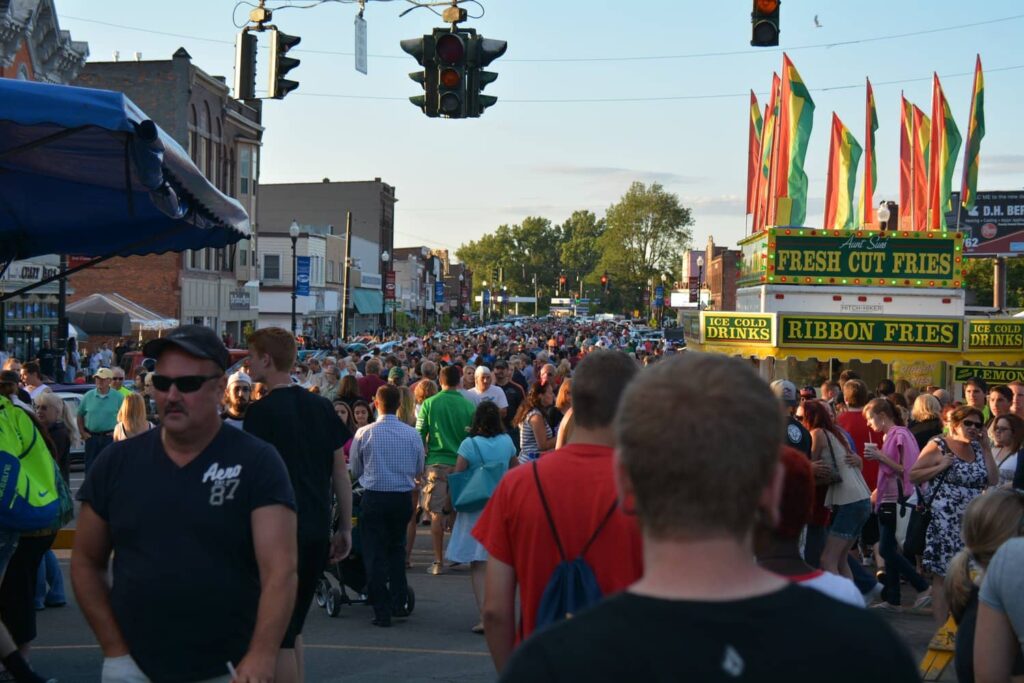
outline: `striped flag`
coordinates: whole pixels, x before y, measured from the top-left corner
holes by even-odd
[[[783,59],[781,102],[775,171],[773,178],[772,199],[768,218],[771,225],[803,225],[806,217],[807,188],[808,180],[803,168],[813,124],[814,103],[804,82],[789,57],[784,52]]]
[[[912,224],[913,168],[914,114],[912,105],[901,92],[900,158],[899,187],[899,214],[898,225],[900,230],[910,230]]]
[[[977,55],[967,140],[963,168],[963,176],[961,190],[961,205],[968,210],[973,209],[976,201],[979,162],[980,144],[985,132],[985,126],[983,109],[984,95],[984,86],[982,68],[979,55]]]
[[[774,152],[778,114],[779,95],[781,87],[781,82],[779,76],[773,73],[772,88],[768,105],[766,105],[762,128],[760,151],[760,173],[757,180],[755,216],[753,232],[759,232],[767,228],[769,199],[770,194],[769,189],[774,158]]]
[[[878,122],[873,91],[869,79],[866,79],[866,104],[864,160],[864,173],[860,205],[860,215],[859,226],[866,226],[875,223],[875,213],[873,197],[877,178],[877,170],[874,150],[875,146],[875,132],[878,128]]]
[[[748,142],[748,161],[746,214],[753,214],[755,209],[756,197],[757,175],[760,169],[761,161],[760,154],[761,136],[763,121],[758,102],[755,93],[751,89],[750,96],[750,120]]]
[[[933,78],[932,119],[928,184],[928,218],[927,229],[938,230],[946,228],[945,213],[951,209],[952,175],[962,140],[936,73]]]
[[[825,212],[823,228],[828,229],[851,229],[856,227],[854,211],[854,194],[857,168],[863,149],[833,111],[825,200]]]
[[[932,122],[916,104],[913,108],[913,151],[912,162],[913,174],[911,207],[913,216],[912,230],[923,231],[928,230],[928,184],[931,161],[930,157],[932,126]]]

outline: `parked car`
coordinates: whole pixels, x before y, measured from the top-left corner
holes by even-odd
[[[68,391],[61,389],[52,389],[57,396],[68,406],[71,419],[77,424],[77,415],[79,406],[84,392]],[[69,459],[70,465],[74,468],[78,466],[84,467],[85,457],[84,441],[80,435],[71,444]],[[87,387],[86,391],[94,387],[91,385],[70,385],[76,388],[81,387]],[[63,385],[52,385],[55,387]]]

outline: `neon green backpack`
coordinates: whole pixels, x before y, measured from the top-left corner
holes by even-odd
[[[10,529],[26,532],[52,528],[60,515],[60,498],[53,459],[47,446],[31,418],[5,396],[0,396],[0,528]]]

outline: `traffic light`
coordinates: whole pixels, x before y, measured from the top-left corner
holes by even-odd
[[[497,79],[498,73],[482,70],[496,59],[502,56],[507,51],[507,42],[502,40],[487,39],[480,36],[475,36],[471,39],[469,96],[470,100],[468,116],[477,118],[487,108],[493,105],[497,101],[496,97],[481,94],[485,87]]]
[[[241,100],[255,99],[255,83],[257,48],[257,37],[246,30],[244,30],[238,34],[236,41],[236,48],[234,82],[234,98]]]
[[[420,38],[402,40],[400,44],[403,51],[413,56],[422,67],[422,71],[413,72],[409,74],[410,78],[420,84],[424,91],[423,95],[413,96],[409,98],[412,103],[418,107],[429,117],[438,117],[437,107],[438,73],[435,61],[435,44],[433,35],[425,35]]]
[[[271,36],[270,45],[271,52],[270,57],[268,98],[282,99],[289,93],[299,87],[299,83],[285,78],[286,74],[300,64],[300,60],[285,56],[289,51],[301,42],[301,38],[285,34],[276,29],[270,31]]]
[[[565,275],[560,275],[559,279],[559,283],[561,287],[565,286],[567,282],[567,279]]]
[[[760,47],[774,47],[779,45],[780,21],[780,0],[754,0],[751,18],[752,32],[751,46]]]
[[[601,277],[601,284],[604,291],[607,292],[608,290],[608,285],[609,279],[607,273],[603,273]]]

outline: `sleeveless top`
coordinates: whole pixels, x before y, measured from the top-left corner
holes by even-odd
[[[845,457],[849,450],[848,446],[828,431],[822,430],[827,442],[821,455],[824,462],[840,475],[842,481],[830,484],[825,499],[825,506],[838,506],[860,501],[870,498],[871,493],[864,479],[860,469],[850,465],[846,462]]]
[[[523,421],[520,426],[520,451],[519,460],[522,464],[539,456],[540,451],[530,420],[532,416],[538,415],[542,418],[547,439],[550,439],[552,435],[552,430],[547,421],[539,410],[533,409],[526,414]]]

